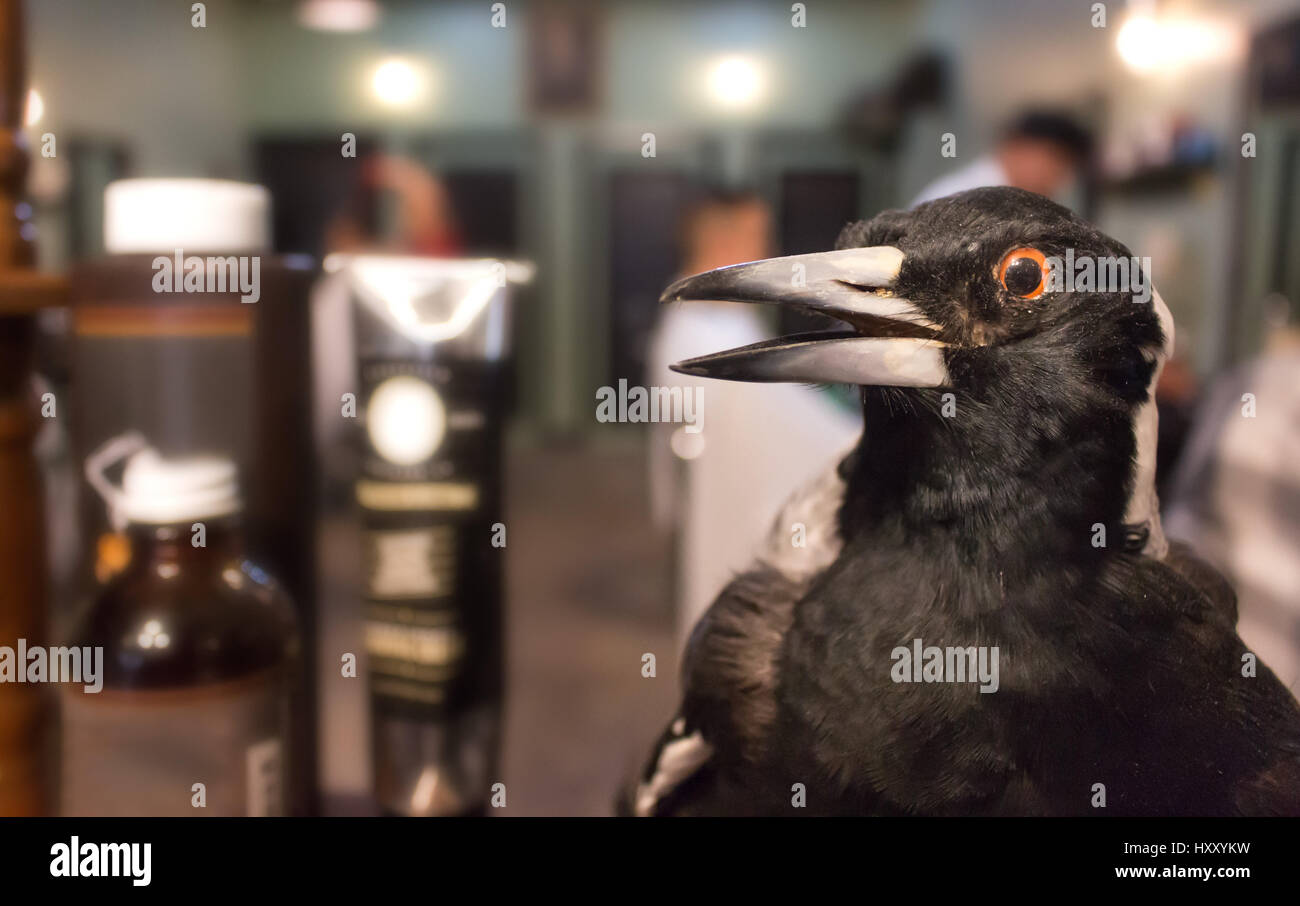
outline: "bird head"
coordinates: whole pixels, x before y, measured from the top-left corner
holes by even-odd
[[[862,386],[868,434],[877,431],[904,441],[890,453],[924,461],[928,450],[967,460],[996,452],[1006,470],[1032,471],[1053,453],[1076,457],[1078,469],[1114,477],[1098,492],[1122,499],[1114,522],[1144,528],[1140,547],[1163,556],[1154,492],[1155,382],[1173,341],[1173,318],[1128,249],[1056,203],[1015,188],[981,188],[935,200],[908,211],[890,211],[844,228],[833,251],[761,260],[682,278],[664,291],[662,301],[712,300],[771,304],[829,316],[845,324],[843,329],[790,336],[690,359],[672,367],[687,375],[743,381],[853,384]],[[1092,261],[1092,280],[1071,279],[1066,262],[1081,274]],[[1095,500],[1080,510],[1095,514],[1108,507]],[[1122,260],[1127,278],[1123,287],[1114,284]]]

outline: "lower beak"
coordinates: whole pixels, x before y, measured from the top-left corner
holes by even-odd
[[[721,268],[679,280],[666,290],[660,301],[726,301],[780,305],[811,313],[828,315],[846,323],[849,329],[790,336],[690,359],[672,366],[673,370],[690,375],[742,381],[852,384],[885,386],[936,387],[949,383],[938,327],[916,305],[892,292],[905,256],[895,247],[879,246],[768,259]]]

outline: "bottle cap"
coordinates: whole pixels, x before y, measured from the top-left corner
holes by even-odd
[[[263,186],[226,180],[165,178],[116,180],[106,187],[104,199],[104,237],[106,251],[115,254],[138,253],[166,253],[181,249],[185,251],[260,252],[269,246],[269,193]]]
[[[128,523],[167,524],[222,517],[238,512],[241,508],[236,466],[230,459],[216,456],[201,456],[166,460],[138,434],[129,434],[112,440],[88,459],[86,466],[87,477],[108,504],[111,522],[119,529]],[[128,455],[120,489],[113,486],[104,475],[105,470]]]

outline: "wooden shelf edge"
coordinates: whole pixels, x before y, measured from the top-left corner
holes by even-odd
[[[0,316],[6,316],[30,314],[42,308],[66,305],[68,300],[69,282],[64,276],[30,271],[11,271],[0,271]]]

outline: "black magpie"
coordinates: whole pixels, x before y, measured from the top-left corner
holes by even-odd
[[[715,379],[859,384],[865,419],[863,438],[834,471],[792,502],[776,522],[770,547],[725,589],[692,633],[683,666],[683,701],[624,804],[634,814],[1220,815],[1300,813],[1300,705],[1235,634],[1235,597],[1225,581],[1187,549],[1163,538],[1154,487],[1156,420],[1154,386],[1173,341],[1173,322],[1159,294],[1106,283],[1062,282],[1059,261],[1094,261],[1101,272],[1131,252],[1062,207],[1024,190],[986,187],[847,226],[833,251],[741,264],[685,278],[666,290],[663,301],[725,300],[783,305],[834,316],[846,329],[784,338],[681,362],[678,371]]]

